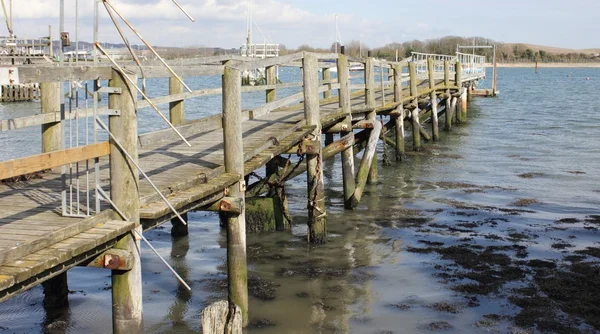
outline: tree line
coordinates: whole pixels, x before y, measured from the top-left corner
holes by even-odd
[[[399,43],[391,43],[382,47],[372,48],[357,40],[353,40],[345,45],[346,55],[358,57],[365,57],[368,51],[372,52],[373,57],[389,60],[402,59],[410,57],[412,52],[417,52],[437,54],[455,54],[457,45],[467,46],[472,45],[497,45],[497,61],[501,63],[524,62],[581,62],[600,61],[600,55],[593,53],[574,52],[570,53],[552,53],[542,50],[533,49],[524,44],[507,44],[480,37],[469,37],[447,36],[440,38],[422,41],[416,40]],[[314,48],[306,44],[300,46],[296,49],[288,49],[284,46],[281,47],[282,55],[301,51],[318,52],[334,52],[339,51],[339,45],[334,42],[329,49]],[[493,55],[493,49],[477,49],[476,54],[485,56],[491,60]],[[462,52],[469,53],[473,51],[464,49]]]

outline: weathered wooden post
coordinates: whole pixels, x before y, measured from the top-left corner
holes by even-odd
[[[266,67],[266,84],[270,86],[272,85],[276,85],[277,83],[277,67],[275,66],[268,66],[270,67]],[[267,103],[272,102],[276,100],[276,90],[277,89],[273,88],[271,89],[267,89],[266,92],[266,101]]]
[[[179,126],[185,124],[184,103],[184,99],[175,101],[169,103],[169,110],[170,122],[175,126]],[[185,236],[189,234],[188,225],[184,225],[177,217],[171,220],[172,227],[171,230],[171,237],[180,237]],[[169,77],[169,95],[179,94],[183,93],[184,89],[183,84],[175,77]],[[186,212],[180,216],[187,222],[188,220],[188,216]]]
[[[375,81],[374,60],[372,56],[372,52],[368,50],[368,54],[365,65],[365,101],[366,105],[369,110],[367,114],[366,119],[369,121],[376,122],[376,114],[375,85]],[[370,168],[367,181],[367,184],[376,184],[378,180],[378,171],[377,154],[376,149],[373,156],[373,161]]]
[[[42,283],[44,291],[44,306],[48,308],[56,308],[63,307],[68,305],[68,290],[67,273],[66,271],[53,278]],[[61,82],[47,82],[40,85],[42,95],[41,100],[41,113],[55,113],[61,111]],[[55,122],[42,125],[42,152],[46,153],[62,149],[62,131],[61,122]],[[5,87],[5,92],[9,88]]]
[[[322,73],[322,77],[323,81],[328,82],[330,82],[325,84],[328,88],[328,90],[324,91],[323,94],[323,98],[326,99],[331,98],[331,69],[329,68],[323,68]],[[334,142],[334,134],[332,133],[326,133],[325,136],[325,141],[324,145],[327,146]]]
[[[434,68],[435,64],[434,63],[433,58],[428,58],[428,66],[429,88],[433,90],[430,94],[431,106],[431,116],[432,124],[433,140],[435,141],[439,140],[439,133],[438,114],[438,110],[437,105],[438,107],[437,95],[435,89],[435,77]]]
[[[462,64],[458,61],[457,60],[455,67],[455,72],[456,70],[455,77],[456,87],[458,87],[458,93],[460,93],[462,99]],[[457,106],[456,111],[456,116],[457,122],[463,122],[463,116],[462,103],[457,103],[456,106]]]
[[[345,47],[341,46],[341,53],[337,61],[338,77],[338,81],[340,85],[339,92],[339,105],[343,112],[347,115],[343,122],[345,125],[345,131],[340,132],[342,137],[352,133],[352,123],[351,102],[349,85],[350,79],[348,60],[347,56],[345,54]],[[355,188],[354,159],[354,154],[353,145],[351,145],[341,153],[342,163],[343,188],[344,194],[344,203],[346,209],[354,209],[352,198]]]
[[[240,180],[229,188],[229,197],[238,198],[244,202],[245,193],[242,121],[241,92],[241,70],[230,67],[225,63],[223,82],[223,128],[225,172],[240,175]],[[226,213],[227,244],[228,292],[230,307],[234,304],[242,309],[243,327],[248,325],[248,297],[247,272],[245,204],[238,214]]]
[[[446,97],[445,104],[445,128],[447,131],[451,130],[452,124],[452,119],[451,102],[452,98],[450,92],[450,67],[449,63],[446,59],[444,62],[444,84],[446,88],[445,93]]]
[[[327,240],[326,217],[324,191],[321,145],[321,134],[320,111],[318,87],[318,68],[317,59],[312,53],[305,53],[303,59],[303,65],[302,70],[303,74],[304,94],[304,109],[307,125],[315,127],[312,133],[312,138],[308,141],[308,145],[311,145],[313,152],[307,152],[306,156],[307,166],[308,210],[308,241],[311,243],[325,243]]]
[[[323,68],[322,74],[323,76],[323,81],[327,83],[324,84],[328,87],[328,90],[324,91],[323,94],[323,98],[326,99],[330,98],[331,96],[331,68],[327,67],[329,68]]]
[[[41,113],[55,113],[61,111],[61,102],[60,98],[61,94],[61,82],[48,82],[40,84],[41,94]],[[42,152],[45,153],[62,149],[62,138],[61,121],[58,122],[50,123],[42,125]]]
[[[413,147],[414,151],[421,151],[420,130],[420,123],[419,114],[418,99],[417,80],[416,68],[414,62],[410,62],[409,65],[410,87],[410,94],[413,99],[412,103],[414,108],[411,113],[412,125],[413,143]]]
[[[183,125],[185,121],[184,110],[184,100],[177,100],[169,103],[169,108],[170,122],[175,126]],[[169,77],[169,95],[179,94],[183,93],[183,84],[175,77]]]
[[[393,69],[394,91],[394,100],[396,103],[400,103],[396,109],[394,118],[395,126],[396,148],[396,157],[397,161],[401,161],[404,159],[405,151],[405,145],[404,138],[405,134],[404,125],[404,110],[402,102],[402,67],[400,64],[396,64]]]
[[[122,237],[113,248],[129,251],[134,257],[132,269],[127,271],[115,270],[111,272],[112,286],[113,333],[142,333],[143,329],[142,294],[142,283],[139,239],[131,233]],[[136,160],[138,159],[137,140],[137,121],[136,108],[137,92],[126,80],[120,72],[113,71],[109,86],[121,89],[121,94],[115,93],[109,94],[109,108],[121,110],[120,116],[109,116],[109,122],[110,131],[128,154]],[[115,142],[111,138],[110,165],[111,199],[129,220],[137,224],[136,231],[142,233],[139,217],[139,174],[137,169],[128,159]],[[134,83],[137,79],[135,75],[129,74]]]

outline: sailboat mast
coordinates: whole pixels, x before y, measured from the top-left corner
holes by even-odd
[[[252,39],[252,27],[253,23],[252,6],[252,0],[248,0],[247,5],[247,11],[248,9],[247,17],[247,43],[249,49]]]

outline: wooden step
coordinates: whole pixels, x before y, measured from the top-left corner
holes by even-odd
[[[13,295],[32,287],[53,276],[97,255],[114,245],[119,237],[135,228],[135,224],[131,222],[112,220],[97,224],[92,228],[25,256],[17,260],[5,263],[0,266],[0,302],[8,299]]]

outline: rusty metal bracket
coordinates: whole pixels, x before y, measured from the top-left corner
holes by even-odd
[[[301,142],[300,147],[300,151],[305,154],[310,155],[315,155],[320,154],[321,150],[321,145],[320,141],[308,140],[307,141],[306,139]]]
[[[128,251],[117,249],[109,249],[98,256],[86,265],[89,267],[110,269],[113,270],[132,270],[135,259],[132,253]]]

